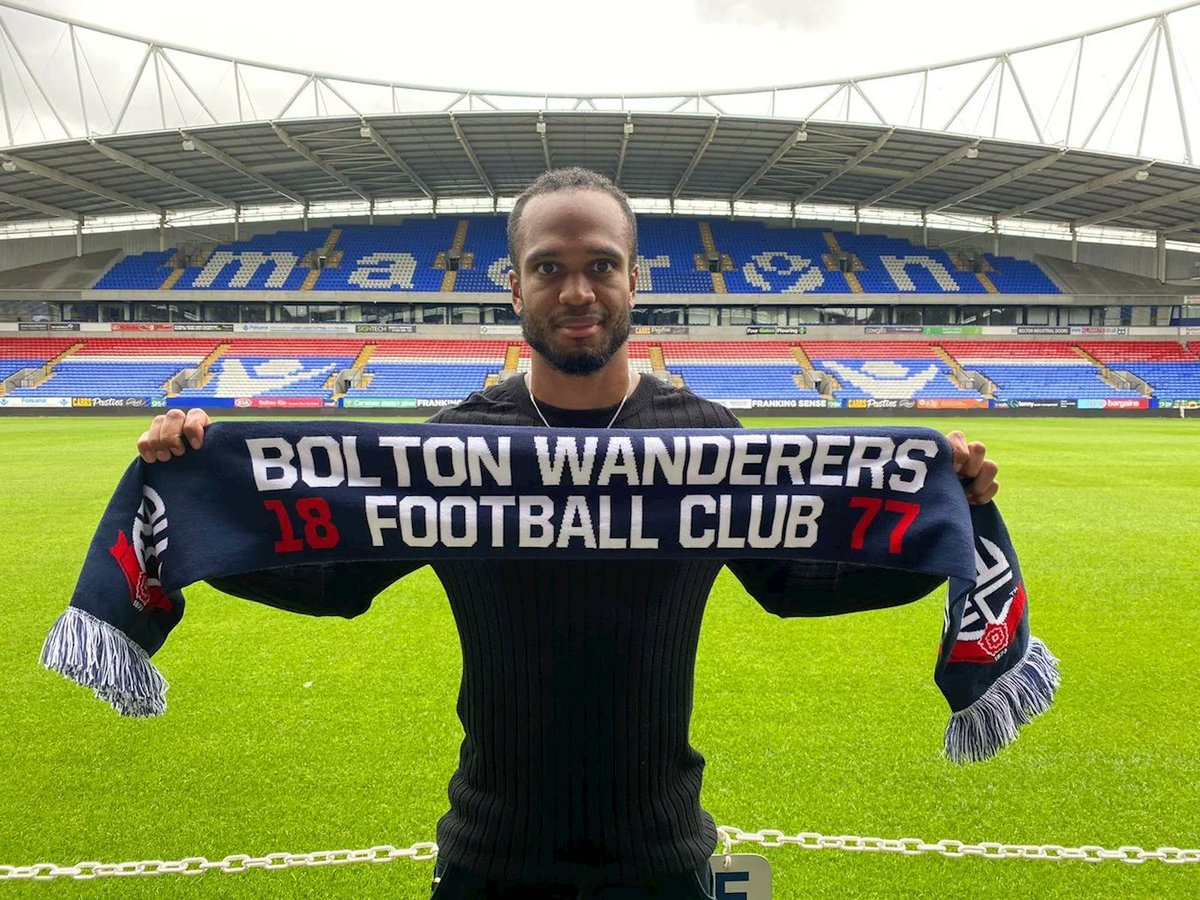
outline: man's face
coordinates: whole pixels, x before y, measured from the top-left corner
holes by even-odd
[[[519,269],[509,275],[514,309],[521,318],[523,334],[530,346],[554,368],[566,374],[587,375],[604,368],[628,338],[637,274],[636,266],[629,258],[629,231],[619,201],[602,191],[583,189],[538,195],[529,200],[522,213],[518,237]]]

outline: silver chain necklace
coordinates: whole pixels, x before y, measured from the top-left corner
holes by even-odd
[[[605,427],[604,431],[611,428],[621,413],[631,393],[632,380],[627,369],[627,383],[624,395],[613,416]],[[553,428],[549,424],[540,407],[532,390],[531,379],[527,376],[525,380],[526,386],[533,406],[539,417],[547,429]]]

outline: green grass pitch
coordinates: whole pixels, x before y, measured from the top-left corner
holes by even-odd
[[[700,644],[692,741],[708,758],[704,802],[719,824],[838,834],[1074,845],[1200,847],[1200,423],[1167,419],[946,419],[921,422],[983,439],[1001,466],[1001,504],[1021,557],[1035,631],[1062,661],[1063,683],[1056,706],[993,761],[959,768],[939,757],[947,709],[931,680],[943,592],[906,608],[821,620],[779,620],[765,613],[724,573],[711,598]],[[189,590],[188,615],[155,661],[173,685],[165,718],[123,721],[86,691],[37,666],[44,634],[68,601],[83,553],[142,423],[132,419],[0,419],[0,519],[6,526],[0,563],[4,624],[0,637],[0,864],[157,859],[396,845],[432,839],[461,737],[454,707],[461,656],[447,605],[433,574],[424,569],[390,589],[367,615],[352,621],[307,619],[227,598],[202,585]],[[903,857],[787,849],[765,851],[775,870],[775,897],[1200,897],[1200,867]],[[387,865],[2,886],[16,897],[426,897],[432,864],[401,861]]]

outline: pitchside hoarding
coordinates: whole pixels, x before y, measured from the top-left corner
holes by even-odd
[[[252,397],[250,398],[235,398],[233,406],[241,408],[293,409],[304,408],[321,408],[332,402],[318,397]]]
[[[71,408],[72,397],[16,397],[0,396],[0,408]]]
[[[980,409],[990,408],[990,401],[983,398],[943,398],[941,399],[917,399],[916,405],[918,409],[953,410]]]
[[[1081,409],[1145,409],[1154,408],[1158,405],[1149,398],[1113,398],[1107,399],[1085,398],[1076,401],[1076,408]]]
[[[1066,409],[1083,408],[1084,401],[1079,401],[1072,399],[1012,399],[1008,400],[997,401],[997,406],[1002,408],[1019,409]],[[1103,408],[1102,405],[1096,408]],[[1098,402],[1103,404],[1103,400]]]
[[[806,326],[747,326],[744,332],[748,335],[806,335],[808,330]]]
[[[988,400],[983,398],[901,399],[886,398],[878,399],[734,399],[724,398],[713,401],[733,410],[803,410],[807,409],[890,410],[964,410],[968,409],[1081,410],[1200,409],[1200,398],[1168,399],[1148,398],[1018,399]],[[345,398],[338,400],[308,397],[202,398],[160,397],[156,398],[68,397],[22,397],[0,396],[0,409],[66,408],[103,410],[157,408],[187,408],[198,406],[203,408],[306,409],[341,407],[352,409],[439,409],[457,404],[458,398]]]
[[[656,335],[685,335],[690,333],[690,326],[660,325],[642,325],[636,326],[632,329],[632,334],[639,336]]]
[[[212,397],[196,398],[172,397],[170,398],[158,398],[151,401],[149,405],[153,407],[162,407],[187,409],[194,407],[201,407],[206,409],[219,408],[233,408],[236,402],[234,398],[218,398]]]
[[[417,332],[417,326],[413,324],[356,324],[354,327],[354,332],[360,334],[412,334]]]
[[[415,408],[421,405],[432,405],[436,401],[424,401],[408,398],[345,398],[341,401],[344,408]],[[443,405],[451,405],[454,401],[450,401]]]
[[[760,399],[738,398],[710,398],[714,402],[733,410],[768,409],[795,409],[840,408],[844,405],[842,400],[811,399],[807,398],[797,399]]]
[[[144,408],[149,405],[146,397],[125,397],[121,398],[107,397],[71,397],[70,406],[74,408]]]

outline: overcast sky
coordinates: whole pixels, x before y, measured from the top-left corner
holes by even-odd
[[[695,90],[819,80],[943,62],[1062,36],[1160,11],[1169,0],[1006,0],[746,0],[607,0],[580,4],[531,0],[461,0],[451,3],[385,3],[363,0],[282,3],[263,0],[90,0],[25,0],[28,6],[148,37],[272,63],[403,82],[503,90],[582,92]]]

